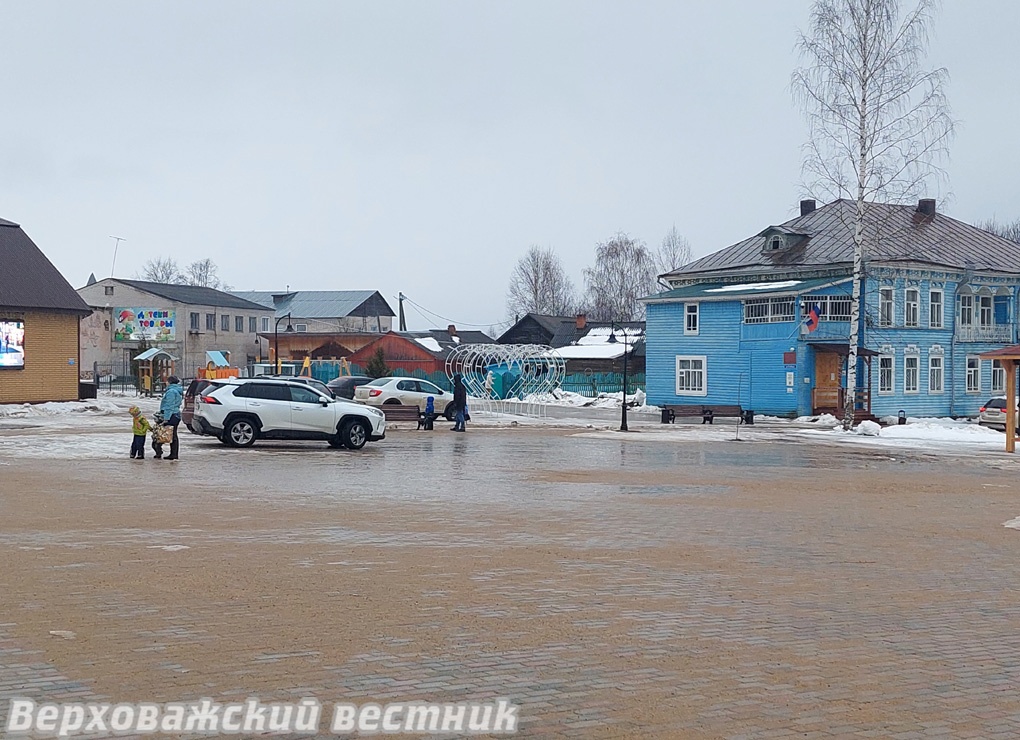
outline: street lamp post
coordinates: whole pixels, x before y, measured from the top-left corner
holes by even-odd
[[[624,351],[623,356],[623,383],[620,431],[629,432],[627,416],[627,403],[628,367],[628,342],[625,328],[621,325],[620,326],[623,336]],[[616,326],[615,322],[611,322],[611,333],[608,342],[613,343],[617,342],[615,331]]]
[[[275,358],[276,374],[279,375],[281,370],[280,363],[278,343],[278,330],[279,324],[285,317],[288,321],[288,322],[285,332],[293,332],[293,327],[290,322],[291,318],[291,314],[289,313],[276,319],[274,330],[274,352]]]

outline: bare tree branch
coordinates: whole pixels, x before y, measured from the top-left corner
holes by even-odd
[[[531,312],[540,314],[561,316],[572,315],[576,307],[573,284],[567,276],[558,257],[551,248],[543,249],[533,244],[517,263],[511,276],[507,298],[507,306],[508,316],[514,317]]]
[[[185,279],[175,259],[168,257],[159,256],[148,261],[144,264],[140,275],[136,275],[139,279],[164,284],[183,284]]]
[[[663,275],[673,271],[691,262],[693,257],[692,248],[688,240],[681,235],[674,224],[664,237],[655,255],[656,270],[659,275]]]
[[[979,225],[979,228],[1016,243],[1020,243],[1020,218],[1011,222],[999,224],[995,219],[989,219]]]
[[[644,306],[638,300],[657,291],[657,270],[655,257],[641,241],[634,240],[624,233],[619,233],[607,242],[596,244],[596,257],[594,266],[583,271],[586,284],[585,311],[592,320],[605,321],[628,321],[639,320],[644,317]]]

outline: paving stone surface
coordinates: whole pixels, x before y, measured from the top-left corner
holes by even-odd
[[[477,430],[466,435],[401,432],[356,454],[309,444],[280,444],[235,451],[189,436],[179,463],[6,458],[0,434],[0,724],[13,696],[50,701],[177,701],[197,698],[287,700],[316,696],[327,714],[333,702],[511,700],[520,705],[521,736],[540,738],[1017,737],[1020,733],[1020,604],[1014,592],[1020,532],[1001,526],[1020,513],[1016,463],[1003,457],[982,460],[829,448],[776,441],[662,443],[641,438],[589,439],[549,430]]]

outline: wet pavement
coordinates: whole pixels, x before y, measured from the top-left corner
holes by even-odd
[[[58,700],[94,696],[119,701],[172,701],[203,697],[338,701],[486,701],[503,696],[519,704],[523,737],[1015,737],[1020,729],[1020,605],[1012,595],[1020,533],[1001,526],[1020,513],[1013,460],[979,460],[810,445],[751,431],[748,440],[666,443],[633,435],[597,440],[564,430],[475,428],[465,435],[397,430],[356,454],[315,443],[270,444],[232,451],[213,441],[185,436],[180,463],[126,460],[130,437],[102,426],[86,434],[52,430],[0,439],[0,722],[10,696]],[[49,633],[71,629],[70,641]]]

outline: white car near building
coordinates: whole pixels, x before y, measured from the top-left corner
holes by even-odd
[[[249,447],[258,439],[323,440],[333,447],[360,449],[369,441],[377,441],[385,438],[386,423],[384,415],[379,410],[343,399],[335,399],[304,383],[285,379],[249,378],[217,381],[195,398],[195,408],[191,429],[197,434],[215,436],[228,446]]]
[[[421,412],[425,412],[428,396],[434,398],[434,411],[452,421],[456,415],[453,409],[453,394],[425,380],[411,377],[382,377],[355,388],[354,400],[371,406],[398,405],[417,406]]]

